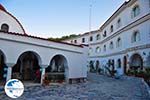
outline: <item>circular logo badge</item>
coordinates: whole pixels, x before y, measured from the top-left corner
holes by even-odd
[[[12,79],[8,81],[7,82],[5,85],[5,92],[7,95],[8,96],[11,98],[17,98],[21,96],[23,94],[24,90],[24,86],[22,82],[17,79]]]

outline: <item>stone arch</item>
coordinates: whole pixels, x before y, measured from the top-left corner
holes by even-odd
[[[5,64],[6,62],[6,56],[2,50],[0,48],[0,53],[3,57]]]
[[[125,55],[123,58],[123,62],[124,72],[125,75],[127,72],[127,57]]]
[[[140,69],[138,68],[143,69],[143,59],[141,55],[137,53],[133,54],[130,58],[130,68],[133,69]]]
[[[28,50],[21,52],[17,55],[16,59],[17,57],[16,62],[17,64],[18,58],[20,58],[24,53],[31,52],[32,53],[37,57],[39,65],[42,65],[42,59],[38,52],[31,50]]]
[[[2,82],[6,80],[6,71],[7,73],[6,68],[7,68],[6,63],[6,57],[2,50],[0,50],[0,81],[2,81]]]
[[[120,58],[119,60],[118,58],[117,63],[117,67],[120,68],[122,67],[121,64],[122,63]]]
[[[61,82],[65,81],[68,77],[69,70],[68,65],[68,61],[66,57],[64,55],[60,54],[57,54],[55,55],[51,58],[49,66],[46,68],[46,72],[48,79],[53,81],[54,82],[60,82],[61,80]]]
[[[39,84],[41,76],[40,70],[41,60],[40,56],[35,52],[33,51],[27,51],[22,53],[21,52],[20,56],[19,56],[17,61],[13,68],[13,69],[12,73],[13,71],[12,77],[15,78],[25,81],[31,81],[38,82]]]
[[[96,65],[95,63],[96,67],[96,72],[98,72],[98,70],[100,67],[99,68],[100,64],[99,60],[96,60]]]

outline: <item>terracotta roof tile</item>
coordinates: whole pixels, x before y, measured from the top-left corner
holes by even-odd
[[[6,10],[0,3],[0,10],[2,10],[6,12]]]
[[[14,35],[27,37],[37,39],[43,40],[51,42],[59,43],[69,45],[75,46],[83,48],[83,45],[78,45],[69,43],[56,41],[48,40],[48,39],[35,36],[33,36],[25,34],[18,33],[12,32],[4,32],[0,30],[0,34],[2,32],[8,34]]]

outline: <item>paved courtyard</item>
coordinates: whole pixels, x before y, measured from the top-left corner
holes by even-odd
[[[148,95],[141,80],[136,78],[123,77],[120,79],[116,79],[101,75],[98,75],[90,73],[88,76],[88,82],[84,83],[76,84],[69,85],[71,84],[55,85],[53,85],[46,87],[45,88],[39,85],[33,86],[26,86],[25,89],[24,94],[19,98],[16,100],[150,100],[150,98],[148,98]],[[6,96],[5,93],[0,93],[0,100],[12,100]]]

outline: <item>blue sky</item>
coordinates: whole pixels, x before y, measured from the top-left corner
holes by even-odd
[[[89,31],[89,5],[92,4],[92,6],[91,29],[94,30],[98,29],[112,14],[116,11],[125,0],[0,0],[0,3],[12,14],[21,22],[27,33],[28,34],[47,38],[48,37],[60,37],[64,35],[75,34],[81,34],[85,32]]]

